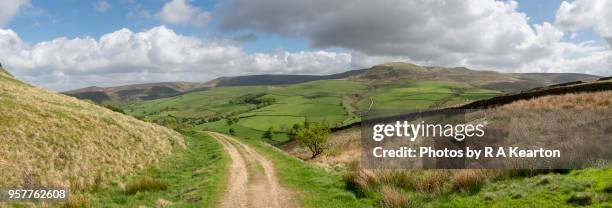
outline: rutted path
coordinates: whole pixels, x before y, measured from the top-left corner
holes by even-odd
[[[231,137],[223,134],[212,132],[206,132],[220,142],[231,158],[232,162],[230,168],[230,172],[228,189],[221,202],[221,207],[227,208],[246,207],[268,207],[272,208],[297,207],[296,203],[293,200],[291,192],[280,185],[272,162],[267,159],[248,146],[243,144]]]

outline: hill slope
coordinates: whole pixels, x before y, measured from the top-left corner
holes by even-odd
[[[82,189],[90,185],[104,183],[117,177],[157,162],[161,158],[171,153],[175,147],[184,147],[183,137],[177,133],[164,127],[138,120],[78,99],[44,90],[21,82],[0,71],[0,123],[0,178],[0,186],[5,187],[31,185],[35,186],[40,185],[64,187],[68,186],[75,190]]]
[[[598,76],[583,74],[561,73],[503,73],[491,71],[481,71],[473,70],[463,67],[450,68],[421,66],[408,63],[401,63],[395,62],[375,66],[349,78],[353,80],[361,80],[379,84],[385,84],[403,82],[426,81],[443,81],[465,83],[477,87],[505,92],[514,92],[545,86],[567,82],[590,80],[594,80],[600,77]]]
[[[175,96],[189,92],[207,89],[215,85],[212,83],[176,82],[165,82],[163,83],[153,83],[129,85],[103,88],[105,87],[90,87],[64,92],[64,94],[81,99],[91,100],[97,103],[110,102],[117,102],[121,103],[155,99]]]
[[[98,103],[110,101],[123,103],[137,101],[150,100],[175,96],[195,91],[205,90],[216,87],[273,85],[287,85],[304,83],[314,81],[344,79],[368,82],[375,85],[411,82],[416,81],[442,81],[466,83],[476,87],[506,92],[515,92],[559,83],[597,79],[597,76],[582,74],[558,73],[530,73],[524,74],[512,73],[508,74],[490,71],[478,71],[460,67],[453,68],[420,66],[408,63],[401,63],[397,62],[378,65],[369,68],[328,75],[295,75],[275,74],[253,75],[230,77],[221,77],[204,83],[190,82],[175,82],[129,85],[105,88],[101,87],[89,87],[66,92],[64,94],[83,99],[88,99]]]

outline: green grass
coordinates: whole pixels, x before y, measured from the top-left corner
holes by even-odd
[[[268,145],[256,139],[248,139],[236,137],[242,142],[247,144],[273,162],[282,184],[296,191],[299,202],[306,207],[326,208],[347,207],[374,207],[374,199],[357,197],[354,193],[348,190],[346,184],[338,174],[313,165],[298,159]]]
[[[373,109],[388,110],[418,110],[459,104],[475,100],[488,98],[502,93],[492,90],[476,88],[463,83],[424,81],[426,82],[416,82],[407,84],[389,85],[380,87],[370,94],[374,102]],[[365,109],[369,108],[370,100],[362,100],[359,104],[360,108]]]
[[[274,89],[269,93],[277,95],[293,96],[297,95],[301,96],[312,97],[312,96],[316,97],[337,96],[345,94],[354,93],[359,93],[367,89],[364,83],[360,82],[341,80],[321,80],[319,81],[315,81],[291,85],[285,87]]]
[[[431,199],[427,199],[427,197],[420,196],[421,200],[433,202],[428,204],[428,206],[435,207],[577,207],[576,203],[569,199],[573,197],[585,196],[591,200],[591,207],[608,207],[612,206],[612,194],[604,192],[605,187],[612,186],[612,169],[585,169],[583,170],[574,170],[567,174],[550,174],[540,175],[528,178],[513,178],[502,180],[487,184],[478,192],[474,194],[469,194],[457,193],[445,196],[441,196]]]
[[[304,117],[284,116],[256,116],[254,117],[244,118],[240,120],[238,124],[244,126],[252,128],[258,130],[262,131],[266,131],[270,127],[277,131],[278,131],[280,126],[285,125],[289,127],[296,123],[304,123]]]
[[[194,127],[194,129],[203,130],[207,130],[214,131],[227,134],[229,135],[229,128],[233,128],[235,132],[235,136],[246,138],[257,139],[261,139],[265,131],[258,130],[240,125],[241,124],[234,124],[230,126],[227,125],[225,120],[215,122],[207,123],[200,125]],[[272,140],[262,140],[272,144],[276,144],[284,142],[289,140],[287,133],[278,132],[274,132]]]
[[[227,166],[229,158],[219,143],[206,134],[202,133],[191,133],[185,137],[189,147],[185,150],[178,150],[169,158],[157,166],[146,169],[131,177],[125,178],[123,183],[127,187],[125,191],[115,185],[94,188],[88,195],[93,199],[91,204],[95,207],[137,207],[143,205],[150,207],[154,207],[157,200],[162,199],[172,202],[173,207],[216,207],[225,188]]]
[[[123,107],[127,113],[136,116],[149,116],[154,117],[159,116],[172,115],[178,117],[198,118],[217,113],[227,113],[237,111],[242,111],[254,108],[254,105],[244,104],[229,104],[230,99],[251,93],[259,93],[267,91],[267,87],[261,86],[249,86],[247,87],[226,87],[214,88],[209,90],[190,93],[174,97],[160,99],[141,102]]]

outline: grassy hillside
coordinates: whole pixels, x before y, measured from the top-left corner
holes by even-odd
[[[99,103],[105,103],[109,102],[114,103],[126,103],[170,97],[180,95],[189,92],[209,89],[215,85],[214,83],[177,82],[165,82],[163,83],[155,83],[139,84],[110,87],[90,87],[64,92],[64,94],[82,99],[90,100]]]
[[[399,84],[407,82],[422,81],[441,81],[463,83],[476,87],[506,92],[516,92],[533,88],[566,82],[584,80],[593,80],[600,77],[596,76],[583,74],[565,74],[561,73],[553,74],[540,73],[522,74],[515,73],[513,74],[508,74],[491,71],[478,71],[469,69],[462,67],[449,68],[443,67],[434,67],[422,66],[406,63],[388,63],[375,66],[369,69],[365,70],[361,73],[350,77],[347,79],[367,81],[377,85],[384,84]]]
[[[109,183],[122,175],[128,174],[152,164],[171,154],[175,148],[181,148],[185,146],[183,137],[177,133],[164,127],[138,120],[132,117],[117,113],[89,102],[81,101],[75,98],[51,92],[23,83],[4,73],[0,73],[0,141],[0,186],[4,187],[30,185],[38,185],[68,187],[75,191],[82,190],[92,185]]]

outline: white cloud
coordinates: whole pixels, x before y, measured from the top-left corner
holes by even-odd
[[[197,27],[202,27],[206,25],[211,18],[211,16],[208,12],[204,11],[199,8],[189,4],[186,0],[171,0],[165,4],[162,9],[156,16],[165,23],[175,24],[182,25],[190,24]]]
[[[341,72],[351,68],[352,54],[321,51],[292,53],[282,51],[272,54],[259,53],[247,54],[231,40],[204,41],[198,38],[180,35],[162,25],[145,31],[139,32],[123,29],[104,35],[98,39],[88,38],[59,38],[31,45],[27,44],[12,30],[0,30],[0,55],[3,65],[19,78],[37,85],[56,90],[68,90],[93,85],[100,85],[104,86],[136,83],[166,81],[205,81],[221,76],[269,73],[322,74]]]
[[[29,5],[29,0],[4,0],[0,2],[0,27],[4,27],[11,19],[19,13],[20,9],[21,9],[26,6]]]
[[[93,6],[95,11],[100,12],[105,12],[111,9],[113,7],[105,0],[100,0],[96,2],[95,2]]]
[[[612,1],[606,0],[578,0],[571,2],[563,1],[556,14],[556,24],[564,30],[575,32],[580,30],[589,29],[593,29],[600,35],[607,40],[610,45],[612,45]]]
[[[437,0],[423,1],[388,0],[373,1],[369,0],[338,1],[318,0],[309,1],[291,0],[233,0],[219,8],[220,27],[226,31],[253,30],[281,35],[306,38],[314,48],[342,47],[370,57],[384,57],[381,59],[408,59],[420,64],[450,66],[465,66],[477,69],[486,69],[502,71],[553,71],[552,65],[536,65],[551,60],[569,61],[575,58],[576,44],[563,42],[563,38],[566,34],[554,25],[546,22],[536,25],[529,25],[529,16],[518,11],[518,3],[512,0],[506,1],[480,0],[448,1]],[[588,71],[584,68],[577,68],[573,71]],[[610,6],[597,11],[605,10],[610,13]],[[594,5],[595,9],[604,5]],[[611,21],[601,21],[606,25]],[[596,4],[591,0],[590,4]]]

